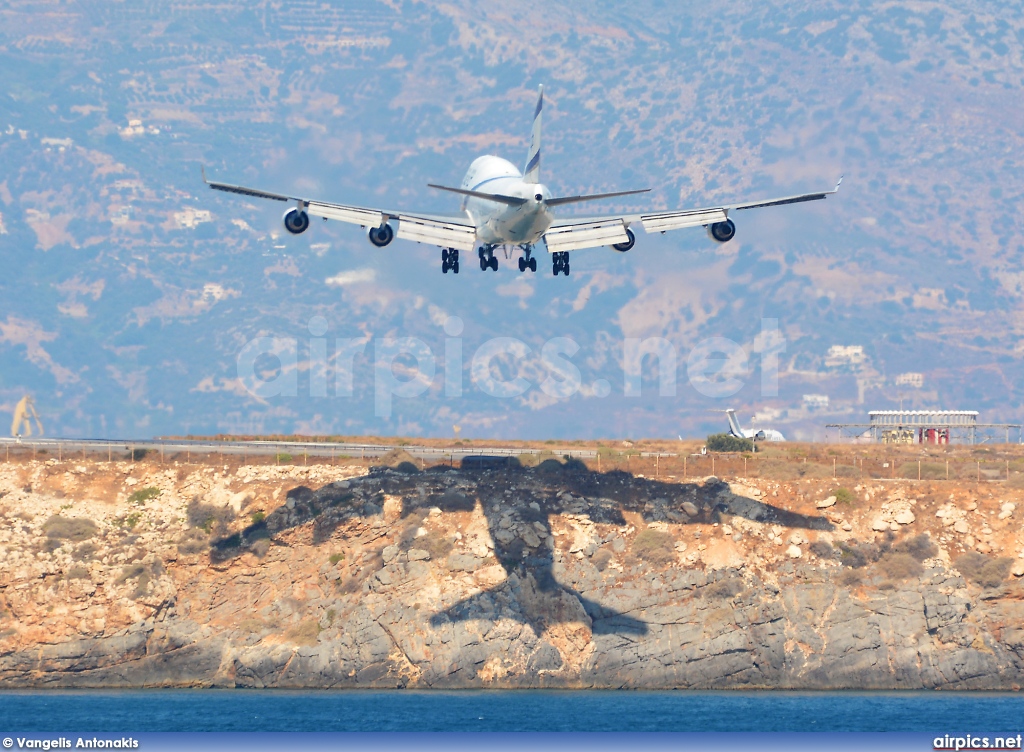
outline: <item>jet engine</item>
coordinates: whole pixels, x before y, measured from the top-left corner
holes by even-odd
[[[724,221],[711,224],[707,228],[709,236],[714,240],[721,243],[727,242],[735,236],[736,230],[734,222],[729,218]]]
[[[309,227],[310,221],[307,213],[296,208],[292,208],[285,213],[283,219],[285,229],[290,233],[296,235],[303,233]]]
[[[370,243],[379,248],[387,246],[394,238],[394,232],[388,222],[379,227],[370,227],[368,231],[368,236]]]
[[[618,252],[627,252],[634,247],[636,238],[633,232],[627,228],[626,230],[627,240],[623,242],[611,245],[611,247]]]

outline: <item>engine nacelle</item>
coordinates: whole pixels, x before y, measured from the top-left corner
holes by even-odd
[[[296,208],[292,208],[285,213],[283,217],[283,222],[286,230],[290,233],[296,235],[303,233],[309,227],[310,221],[307,213]]]
[[[627,241],[621,243],[613,244],[611,248],[619,252],[627,252],[634,247],[636,239],[634,234],[628,227],[626,230],[627,237]]]
[[[394,238],[394,231],[388,223],[378,227],[371,227],[368,231],[368,236],[370,243],[379,248],[384,247],[391,243]]]
[[[735,236],[736,230],[734,222],[729,218],[724,221],[711,224],[707,228],[709,237],[718,242],[723,243],[727,242]]]

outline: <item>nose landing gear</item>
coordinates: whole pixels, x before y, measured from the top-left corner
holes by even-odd
[[[532,257],[532,246],[528,245],[523,245],[519,247],[523,250],[523,256],[519,258],[518,264],[520,272],[525,272],[527,268],[532,272],[536,272],[537,266],[536,259]]]

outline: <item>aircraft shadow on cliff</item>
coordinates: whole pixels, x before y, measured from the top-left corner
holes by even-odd
[[[452,487],[444,480],[451,477],[447,466],[421,471],[409,462],[395,469],[375,468],[366,476],[352,479],[346,488],[331,484],[315,492],[301,485],[288,491],[287,502],[261,521],[211,544],[210,557],[217,564],[252,550],[256,542],[313,521],[313,544],[327,543],[338,526],[354,518],[380,515],[385,494],[402,498],[400,548],[406,551],[425,545],[417,536],[420,524],[433,507],[445,512],[472,512],[479,505],[486,519],[496,558],[506,572],[506,579],[431,616],[432,625],[471,619],[515,618],[530,625],[538,635],[557,623],[591,620],[593,633],[645,634],[648,630],[644,621],[594,602],[556,578],[551,516],[567,513],[584,514],[593,522],[627,526],[626,514],[639,514],[645,523],[664,521],[682,524],[709,524],[721,521],[723,514],[791,528],[833,530],[827,518],[799,514],[753,499],[725,494],[726,483],[668,483],[619,471],[595,473],[579,462],[548,460],[535,468],[527,468],[512,460],[498,466],[455,471],[462,482]],[[513,489],[518,499],[512,504],[505,493]]]

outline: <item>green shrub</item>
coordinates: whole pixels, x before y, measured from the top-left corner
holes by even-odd
[[[668,533],[648,528],[638,533],[632,544],[632,552],[639,558],[655,564],[665,564],[675,561],[674,538]]]
[[[250,516],[251,524],[258,524],[266,519],[266,514],[262,511],[254,511]]]
[[[150,450],[146,449],[134,449],[130,454],[129,452],[128,458],[134,461],[139,461],[143,459],[148,455]]]
[[[330,565],[336,565],[344,559],[344,553],[334,553],[329,557]]]
[[[855,499],[854,494],[848,489],[844,487],[838,487],[830,493],[836,497],[836,502],[840,504],[851,504]]]
[[[133,530],[141,518],[141,512],[133,512],[115,520],[121,526],[129,530]]]
[[[277,463],[283,463],[287,464],[293,461],[293,455],[286,453],[278,453],[275,457]]]
[[[155,487],[149,487],[137,490],[128,497],[128,502],[132,504],[141,505],[143,504],[148,500],[156,498],[160,495],[161,491]]]
[[[741,452],[753,450],[754,446],[752,439],[741,438],[725,433],[708,435],[706,443],[708,451],[717,452]]]
[[[955,568],[967,579],[983,587],[990,588],[999,586],[1007,576],[1013,560],[1006,557],[992,558],[976,552],[968,552],[956,559],[953,563]]]
[[[91,520],[80,518],[66,518],[59,515],[53,515],[43,524],[43,531],[49,539],[60,540],[68,540],[74,542],[80,542],[96,536],[98,530],[97,525]]]

